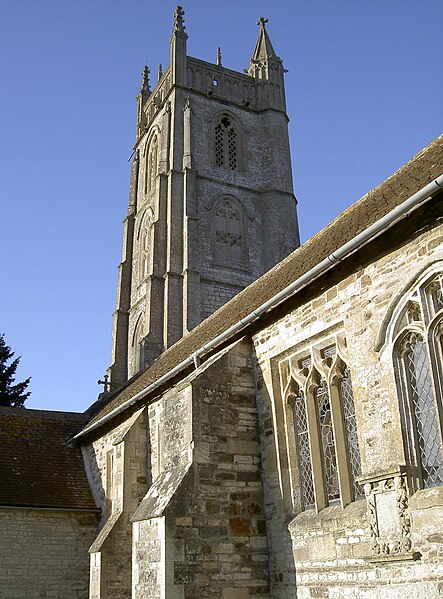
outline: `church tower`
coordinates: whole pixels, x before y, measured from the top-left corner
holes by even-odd
[[[276,55],[266,30],[266,19],[260,18],[258,39],[248,68],[243,74],[223,67],[219,48],[215,65],[187,55],[187,36],[182,8],[178,6],[175,11],[170,48],[170,64],[163,72],[160,66],[157,84],[151,90],[148,67],[144,67],[138,101],[136,137],[131,175],[128,212],[124,222],[123,258],[119,268],[117,307],[114,317],[112,364],[110,368],[111,382],[117,388],[245,287],[287,255],[299,245],[295,198],[293,192],[282,60]]]

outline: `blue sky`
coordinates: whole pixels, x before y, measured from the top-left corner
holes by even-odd
[[[3,246],[0,304],[0,330],[21,360],[18,378],[31,377],[29,408],[83,411],[98,395],[97,378],[102,377],[110,360],[112,313],[115,307],[117,266],[121,258],[122,222],[127,206],[130,156],[135,134],[136,97],[142,67],[147,61],[155,83],[158,64],[168,65],[170,35],[175,2],[165,0],[0,0],[0,223]],[[221,46],[224,66],[240,71],[247,66],[258,34],[257,19],[261,14],[269,18],[268,33],[287,70],[286,85],[295,190],[298,201],[302,241],[307,239],[443,132],[443,44],[440,31],[443,20],[442,0],[300,1],[187,0],[184,4],[189,54],[214,63],[217,46]]]

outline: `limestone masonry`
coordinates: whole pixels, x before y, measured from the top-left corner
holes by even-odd
[[[105,391],[84,415],[1,408],[1,485],[0,597],[78,599],[382,599],[443,598],[443,135],[300,247],[292,184],[282,63],[271,44],[263,17],[259,21],[259,38],[245,74],[216,65],[187,56],[183,10],[177,6],[171,40],[171,61],[152,90],[146,66],[138,99],[137,127],[114,322],[112,362]]]

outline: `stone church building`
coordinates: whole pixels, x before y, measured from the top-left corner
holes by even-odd
[[[84,414],[1,408],[0,495],[0,598],[78,599],[349,599],[438,598],[443,592],[443,135],[300,247],[291,172],[282,60],[275,53],[262,18],[250,65],[243,74],[224,68],[219,54],[215,65],[189,56],[182,8],[176,7],[169,64],[151,90],[146,67],[138,97],[137,126],[114,321],[112,359],[103,394]]]

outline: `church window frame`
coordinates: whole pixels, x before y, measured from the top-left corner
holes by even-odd
[[[137,240],[138,256],[136,280],[140,286],[149,276],[152,272],[152,265],[153,253],[152,249],[153,237],[153,221],[154,217],[152,209],[149,206],[142,215],[140,219],[140,224],[138,228]]]
[[[399,406],[406,466],[414,490],[432,488],[443,485],[443,281],[443,271],[434,267],[424,273],[404,295],[394,311],[390,325],[391,333],[393,363]]]
[[[159,170],[159,136],[157,131],[155,131],[147,142],[145,148],[145,167],[144,190],[145,195],[151,193],[155,188],[155,183]]]
[[[358,437],[358,429],[351,377],[347,361],[338,347],[338,342],[330,344],[312,347],[304,353],[290,357],[290,381],[284,394],[287,426],[289,460],[292,464],[289,469],[292,475],[291,487],[297,490],[297,502],[301,511],[314,508],[318,512],[329,505],[333,505],[340,502],[343,508],[353,501],[364,496],[363,488],[359,481],[362,473],[361,466],[361,455]]]
[[[144,320],[143,315],[140,315],[136,323],[132,337],[132,359],[131,363],[132,367],[131,369],[132,371],[130,376],[134,376],[143,369],[144,365],[145,353],[144,349],[145,331],[145,324]]]
[[[246,217],[245,211],[241,203],[235,197],[228,195],[222,195],[214,204],[212,210],[212,251],[214,264],[244,270],[248,270],[247,237]]]
[[[241,124],[236,116],[229,112],[224,111],[215,115],[212,124],[212,132],[211,137],[213,162],[216,167],[224,169],[228,171],[236,172],[244,170],[243,136]]]

